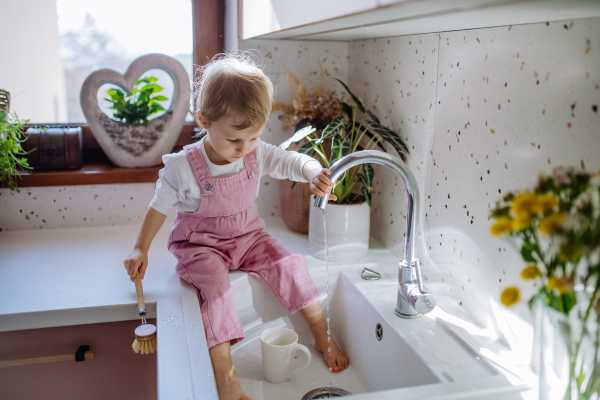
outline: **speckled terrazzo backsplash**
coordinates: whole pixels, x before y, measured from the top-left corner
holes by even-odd
[[[0,216],[0,231],[99,226],[109,226],[141,223],[147,207],[154,194],[154,183],[141,183],[134,184],[94,185],[54,187],[43,187],[21,188],[20,193],[11,192],[7,189],[0,190],[0,202],[2,209]]]
[[[524,263],[519,254],[506,240],[490,236],[488,214],[495,201],[508,191],[522,191],[534,185],[540,172],[549,173],[555,166],[572,166],[589,170],[600,170],[600,118],[597,113],[600,99],[600,18],[576,20],[358,41],[350,43],[349,82],[363,101],[408,142],[411,152],[408,164],[418,181],[421,197],[420,221],[423,232],[420,252],[426,283],[446,311],[458,316],[466,314],[481,327],[488,330],[524,364],[528,361],[532,337],[531,316],[524,301],[507,311],[497,300],[504,287],[517,283],[524,289],[523,298],[528,299],[533,289],[518,278]],[[376,168],[375,193],[372,217],[372,235],[402,257],[406,204],[400,182],[386,168]]]

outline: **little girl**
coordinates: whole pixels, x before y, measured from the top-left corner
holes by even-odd
[[[163,156],[164,168],[160,170],[155,195],[146,213],[133,252],[123,261],[132,282],[138,272],[143,280],[148,263],[147,253],[151,243],[163,223],[170,208],[176,206],[177,213],[168,241],[168,249],[179,260],[175,270],[181,278],[197,289],[206,336],[220,399],[248,399],[238,382],[229,347],[245,337],[234,307],[228,273],[231,269],[244,271],[267,286],[278,300],[292,313],[299,311],[307,322],[315,339],[316,349],[324,354],[325,360],[333,373],[346,369],[350,361],[333,340],[328,344],[327,326],[319,300],[318,292],[310,277],[304,256],[290,253],[278,239],[263,231],[265,224],[258,214],[255,199],[258,193],[259,179],[264,174],[280,179],[309,182],[312,192],[320,196],[331,193],[330,171],[322,168],[318,161],[308,156],[283,150],[259,140],[271,111],[273,96],[273,85],[263,71],[246,58],[229,55],[216,57],[202,68],[196,105],[198,123],[203,129],[204,136],[178,153]]]

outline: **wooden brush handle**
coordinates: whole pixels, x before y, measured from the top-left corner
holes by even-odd
[[[75,354],[71,353],[67,354],[63,354],[48,356],[26,358],[20,359],[4,360],[0,360],[0,368],[27,365],[34,364],[55,362],[66,361],[75,361]],[[85,360],[94,359],[95,357],[95,351],[88,351],[84,353]]]
[[[136,275],[135,280],[135,284],[138,301],[138,312],[140,316],[145,316],[146,312],[145,305],[143,297],[143,290],[140,276],[139,271]]]

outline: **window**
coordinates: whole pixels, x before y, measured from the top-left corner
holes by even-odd
[[[84,79],[96,69],[110,68],[122,73],[135,58],[148,53],[160,53],[168,55],[180,61],[191,80],[193,42],[192,7],[191,0],[111,0],[13,0],[0,2],[0,14],[9,39],[0,40],[0,87],[11,92],[11,111],[16,111],[20,118],[29,119],[31,123],[85,123],[79,100],[79,92]],[[142,75],[159,77],[158,84],[164,88],[162,93],[171,100],[173,89],[173,83],[167,74],[160,70],[151,70]],[[104,85],[98,92],[99,106],[111,117],[112,111],[106,108],[106,90],[112,85]],[[170,100],[162,105],[168,108]],[[193,120],[190,114],[186,120]]]

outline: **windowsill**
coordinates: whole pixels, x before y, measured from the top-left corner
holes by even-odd
[[[122,168],[114,165],[101,149],[87,125],[71,124],[72,127],[82,126],[83,150],[83,165],[81,169],[75,170],[37,170],[20,172],[17,184],[19,188],[32,187],[86,185],[107,184],[156,182],[158,178],[158,172],[162,167],[162,165],[144,168]],[[183,146],[194,141],[191,137],[194,133],[194,123],[186,123],[172,151],[177,152],[181,150]],[[8,186],[0,184],[0,188]]]
[[[101,150],[84,150],[84,159],[82,168],[77,170],[51,170],[24,172],[19,173],[21,178],[17,182],[18,188],[31,187],[54,186],[88,185],[101,184],[130,183],[155,182],[158,178],[158,171],[163,167],[161,166],[142,168],[123,168],[115,166]],[[178,151],[182,148],[175,148],[174,151]]]

